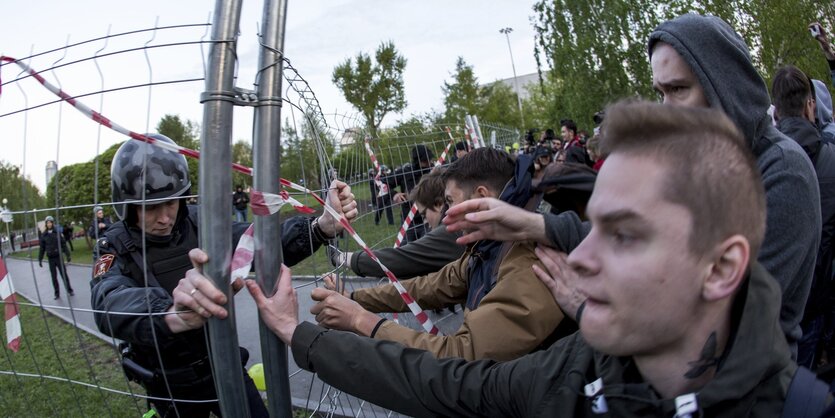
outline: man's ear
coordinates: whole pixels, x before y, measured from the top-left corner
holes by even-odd
[[[741,235],[734,235],[716,246],[713,252],[714,256],[713,262],[708,265],[705,279],[703,284],[702,293],[703,298],[709,301],[716,301],[731,296],[739,287],[746,274],[750,258],[750,246],[746,238]]]
[[[816,108],[816,101],[813,96],[811,99],[807,100],[804,110],[805,112],[806,119],[815,124]]]
[[[474,193],[478,198],[491,197],[496,197],[487,187],[483,185],[478,185],[474,191]]]

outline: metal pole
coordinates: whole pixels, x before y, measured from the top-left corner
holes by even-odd
[[[225,307],[229,313],[226,319],[211,318],[208,322],[208,332],[213,373],[222,415],[226,417],[245,417],[250,416],[245,389],[235,322],[234,297],[230,283],[232,244],[231,209],[230,193],[232,189],[231,166],[232,119],[233,113],[235,52],[242,0],[216,0],[206,80],[206,90],[201,97],[204,108],[201,140],[200,181],[200,245],[209,255],[209,261],[204,267],[204,274],[214,280],[217,287],[227,295],[228,301]]]
[[[474,129],[478,136],[482,144],[482,146],[487,146],[487,142],[483,136],[480,127],[477,116],[476,115],[472,115],[472,122],[474,126]]]
[[[509,33],[513,31],[513,29],[509,27],[505,27],[507,28],[500,29],[500,33],[505,34],[508,46],[512,67],[514,78],[514,82],[516,90],[517,96],[517,102],[520,113],[520,118],[522,123],[521,127],[524,131],[525,127],[524,116],[522,108],[521,97],[521,91],[518,83],[518,79],[516,74],[515,65],[512,53],[511,45],[509,39]]]
[[[278,194],[280,190],[280,155],[282,72],[283,63],[282,57],[288,0],[265,0],[262,19],[261,42],[256,88],[258,103],[254,115],[254,188],[259,191]],[[268,408],[272,417],[284,417],[292,415],[287,348],[267,327],[259,315],[259,331],[268,397]],[[275,287],[283,260],[280,215],[276,215],[255,218],[255,241],[260,244],[255,246],[255,268],[261,280],[262,290],[269,295]]]

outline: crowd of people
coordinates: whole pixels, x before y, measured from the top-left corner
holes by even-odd
[[[290,267],[283,268],[275,290],[266,295],[255,281],[235,282],[233,289],[248,288],[267,327],[292,349],[294,361],[339,390],[410,416],[831,416],[833,324],[833,232],[835,224],[835,158],[831,99],[825,83],[810,79],[799,69],[788,65],[774,72],[771,95],[753,63],[743,38],[718,17],[687,14],[661,24],[646,39],[653,85],[663,102],[625,101],[608,105],[598,131],[586,141],[572,120],[562,120],[559,137],[549,128],[521,151],[462,146],[450,165],[433,169],[434,152],[423,144],[411,148],[411,162],[387,174],[383,169],[368,174],[376,206],[386,194],[406,217],[413,203],[420,212],[404,246],[375,251],[422,308],[464,305],[463,325],[449,336],[413,331],[376,314],[409,311],[393,284],[347,292],[342,283],[328,276],[311,294],[316,324],[300,321]],[[196,210],[183,202],[191,187],[184,157],[134,140],[126,143],[115,154],[111,176],[119,221],[104,231],[92,282],[92,299],[100,331],[126,342],[123,365],[128,376],[144,385],[161,416],[219,414],[217,402],[193,402],[217,398],[202,327],[209,317],[227,318],[226,297],[199,268],[212,256],[198,249]],[[327,212],[318,217],[293,217],[283,223],[282,242],[285,265],[292,266],[335,237],[345,226]],[[385,276],[367,253],[331,251],[331,263],[364,276]],[[335,179],[328,191],[327,203],[350,222],[357,217],[357,203],[348,185]],[[133,205],[143,187],[136,164],[145,153],[152,173],[155,205]],[[821,25],[811,25],[816,34],[835,81],[835,54]],[[251,413],[257,417],[267,414],[250,378],[245,378]],[[234,223],[236,241],[248,224]]]

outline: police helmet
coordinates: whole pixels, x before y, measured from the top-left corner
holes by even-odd
[[[103,207],[101,206],[95,206],[93,212],[96,213],[99,211],[103,211]]]
[[[111,177],[112,199],[115,204],[114,208],[120,219],[126,219],[129,215],[126,203],[117,204],[121,202],[171,198],[183,196],[190,190],[191,185],[187,161],[183,155],[160,147],[137,140],[131,140],[122,144],[114,156],[111,167]],[[170,138],[160,134],[145,134],[157,141],[175,144]]]
[[[46,216],[44,222],[53,222],[54,224],[54,217],[52,216]]]

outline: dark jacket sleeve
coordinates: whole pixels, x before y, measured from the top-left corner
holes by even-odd
[[[46,244],[44,234],[40,234],[42,235],[39,238],[39,246],[38,261],[42,263],[45,251]]]
[[[283,260],[285,265],[292,267],[311,255],[320,248],[323,243],[316,239],[312,233],[310,226],[314,218],[302,216],[295,216],[285,220],[282,224],[282,231],[281,235]],[[237,245],[241,237],[252,223],[233,222],[233,250]],[[197,219],[196,206],[193,215]]]
[[[339,389],[380,406],[411,416],[421,417],[432,416],[532,416],[534,411],[528,409],[534,377],[548,351],[543,351],[509,362],[498,364],[489,360],[468,362],[462,359],[437,359],[426,351],[407,348],[398,343],[371,339],[340,331],[329,331],[304,321],[295,331],[292,341],[293,356],[299,367],[317,373],[323,381]],[[559,370],[548,370],[555,373]]]
[[[441,225],[419,239],[398,248],[385,248],[373,251],[379,260],[400,279],[407,279],[436,272],[449,263],[457,259],[463,254],[465,247],[454,242],[458,235],[447,231],[445,225]],[[377,263],[367,254],[363,251],[358,251],[352,254],[350,267],[352,271],[361,276],[384,277],[384,273]]]
[[[570,252],[579,245],[591,229],[591,223],[581,221],[578,215],[570,210],[557,215],[547,213],[543,214],[545,223],[547,236],[554,247],[566,253]]]
[[[101,255],[110,254],[115,257],[109,270],[100,277],[94,278],[91,282],[91,305],[94,310],[94,319],[99,330],[106,335],[129,342],[150,346],[158,345],[162,346],[174,335],[165,323],[163,315],[148,315],[165,312],[173,305],[173,300],[162,287],[144,287],[133,278],[127,270],[128,260],[100,246],[99,250]]]

